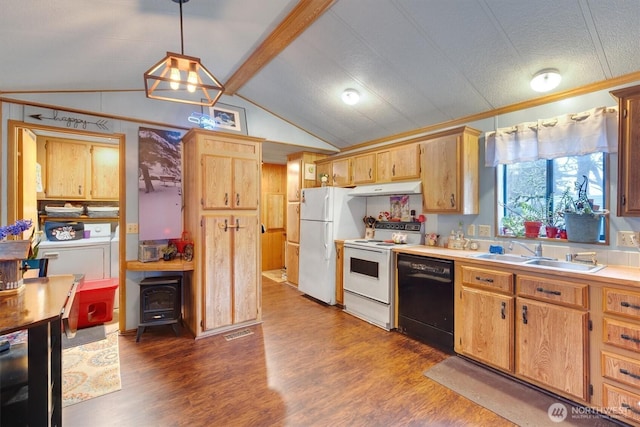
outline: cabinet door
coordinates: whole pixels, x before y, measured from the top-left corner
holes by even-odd
[[[332,162],[332,171],[331,175],[332,177],[333,185],[338,186],[346,186],[351,185],[351,159],[342,159],[340,160],[336,160]]]
[[[354,171],[354,178],[353,183],[355,184],[374,183],[376,179],[376,153],[369,153],[371,154],[360,155],[354,157],[353,165]]]
[[[291,243],[287,242],[286,259],[287,281],[290,284],[297,286],[299,279],[299,244],[295,243]]]
[[[460,147],[457,135],[453,135],[432,140],[421,144],[422,159],[425,165],[421,173],[423,188],[423,210],[426,212],[455,213],[460,211],[460,182],[459,169]]]
[[[105,146],[93,145],[91,149],[91,199],[114,200],[118,200],[119,194],[119,148],[116,146]]]
[[[460,338],[460,343],[463,353],[473,358],[503,370],[512,372],[514,364],[513,359],[513,341],[514,319],[513,315],[514,297],[502,295],[471,288],[462,287],[462,309],[463,321],[462,334]]]
[[[391,180],[403,180],[420,177],[419,150],[419,144],[412,144],[393,149],[390,150],[391,158]]]
[[[287,200],[291,202],[300,201],[301,176],[302,159],[292,159],[287,162]]]
[[[231,250],[232,234],[232,220],[230,216],[206,216],[202,218],[203,226],[202,231],[203,235],[202,244],[197,250],[202,251],[202,265],[198,266],[201,271],[203,303],[203,327],[205,331],[232,324],[233,320],[232,313],[232,267],[233,259]]]
[[[638,165],[640,161],[640,86],[624,89],[612,93],[619,98],[620,128],[619,138],[618,176],[618,216],[640,216],[640,169]]]
[[[588,379],[587,352],[587,328],[588,316],[587,312],[523,298],[516,298],[516,374],[585,401],[588,399],[587,390]]]
[[[299,243],[299,235],[300,213],[300,203],[295,202],[293,203],[288,203],[287,206],[287,241],[294,243]]]
[[[326,163],[321,163],[317,164],[316,173],[317,171],[317,186],[321,186],[322,182],[320,178],[321,175],[327,175],[328,179],[326,183],[326,185],[332,186],[333,184],[331,172],[331,162],[324,162]]]
[[[235,201],[233,196],[232,179],[232,158],[205,154],[202,157],[202,177],[203,181],[202,185],[203,191],[201,203],[202,203],[202,209],[228,209],[232,208]]]
[[[259,174],[258,161],[251,159],[241,159],[237,158],[233,160],[233,187],[234,191],[233,208],[238,209],[256,209],[258,205],[259,191],[258,187],[259,179]]]
[[[234,215],[233,220],[234,228],[232,232],[233,242],[233,323],[239,323],[256,319],[258,315],[258,267],[259,263],[258,252],[258,244],[259,228],[258,215],[254,213]]]
[[[49,139],[46,142],[47,166],[47,174],[46,189],[45,193],[47,198],[86,199],[89,193],[87,189],[89,182],[88,176],[89,158],[90,154],[89,149],[89,145],[83,142],[74,142]]]
[[[392,167],[391,160],[391,155],[390,151],[376,152],[376,182],[387,182],[391,181],[391,171]]]

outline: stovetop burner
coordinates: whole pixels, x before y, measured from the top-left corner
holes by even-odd
[[[361,239],[345,240],[346,244],[368,247],[373,247],[389,249],[397,245],[418,245],[424,243],[424,239],[422,227],[422,223],[416,222],[401,222],[390,221],[386,222],[379,222],[375,224],[375,239]],[[406,235],[406,242],[400,243],[392,242],[394,233],[400,233]]]

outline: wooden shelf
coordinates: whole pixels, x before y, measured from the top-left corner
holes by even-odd
[[[181,258],[177,258],[170,261],[159,260],[161,261],[144,262],[144,263],[137,260],[130,260],[126,261],[126,268],[130,271],[192,271],[194,268],[193,261],[185,261]]]

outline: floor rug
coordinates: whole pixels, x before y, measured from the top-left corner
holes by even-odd
[[[279,269],[276,270],[264,271],[263,270],[262,275],[278,283],[281,283],[285,281],[283,277],[283,270]]]
[[[63,374],[62,383],[62,406],[64,407],[116,391],[121,390],[121,383],[118,340],[118,332],[107,334],[106,339],[101,340],[63,350],[62,359]]]
[[[62,336],[62,340],[61,344],[63,349],[67,349],[73,347],[86,344],[93,342],[102,340],[106,338],[106,330],[105,325],[101,324],[99,325],[82,329],[78,329],[74,337],[72,338],[67,338],[63,332]]]
[[[611,426],[620,425],[610,420],[602,418],[584,408],[573,408],[567,402],[551,396],[468,361],[460,357],[452,356],[434,366],[426,371],[424,375],[479,405],[520,426]]]

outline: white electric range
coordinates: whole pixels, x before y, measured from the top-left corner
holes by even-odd
[[[375,226],[375,232],[374,239],[353,239],[344,241],[344,266],[343,270],[344,304],[344,311],[389,331],[396,327],[394,307],[395,297],[394,283],[395,271],[395,258],[392,250],[396,247],[400,246],[404,247],[424,244],[424,230],[421,222],[377,222]],[[392,242],[392,236],[396,233],[403,233],[406,237],[406,243],[397,244]]]

